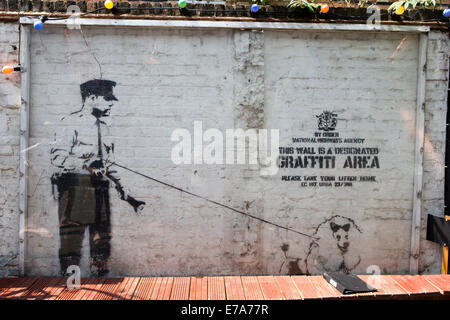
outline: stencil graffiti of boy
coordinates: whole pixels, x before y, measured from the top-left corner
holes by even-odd
[[[54,147],[50,150],[51,156],[51,164],[59,169],[52,177],[52,184],[58,188],[58,205],[60,241],[59,257],[60,261],[61,273],[65,275],[67,268],[71,265],[79,265],[82,245],[85,229],[89,229],[91,275],[103,276],[109,273],[107,262],[110,255],[111,226],[110,221],[110,209],[109,186],[112,181],[121,199],[128,202],[136,212],[141,212],[146,202],[136,200],[130,196],[121,183],[115,172],[110,169],[114,160],[114,142],[107,143],[102,133],[109,129],[108,122],[113,102],[118,100],[113,94],[113,88],[117,83],[107,80],[90,80],[80,85],[82,108],[61,119],[65,134],[59,136],[55,135]]]

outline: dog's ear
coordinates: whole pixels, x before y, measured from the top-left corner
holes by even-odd
[[[340,226],[333,222],[330,222],[330,226],[333,232],[333,233],[338,231],[340,227]]]
[[[342,226],[342,229],[346,232],[348,232],[351,226],[350,224],[346,224]]]

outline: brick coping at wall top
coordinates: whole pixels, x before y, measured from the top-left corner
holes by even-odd
[[[358,8],[356,4],[349,7],[345,6],[345,2],[339,3],[334,3],[327,14],[312,13],[305,9],[299,9],[289,8],[280,1],[275,5],[262,6],[258,13],[250,13],[251,2],[228,2],[224,5],[218,4],[194,4],[188,3],[186,10],[179,10],[177,2],[171,1],[115,1],[116,12],[101,11],[97,13],[84,16],[84,18],[118,18],[161,19],[229,20],[252,21],[317,22],[358,23],[365,23],[368,15],[365,8]],[[88,12],[105,7],[103,1],[74,1],[26,0],[0,0],[0,20],[7,21],[17,21],[20,16],[34,16],[45,15],[59,17],[68,16],[67,11],[68,6],[73,5],[79,6],[81,12]],[[401,16],[389,15],[387,11],[388,4],[379,5],[381,12],[381,20],[383,24],[400,24],[429,25],[433,28],[448,29],[449,25],[449,19],[445,19],[442,15],[442,11],[445,6],[438,6],[434,9],[426,9],[408,10]]]

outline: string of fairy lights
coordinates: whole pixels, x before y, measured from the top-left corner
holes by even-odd
[[[175,10],[179,9],[189,11],[216,11],[214,10],[206,9],[202,10],[186,8],[187,4],[187,0],[178,0],[178,7],[164,7],[142,8],[134,8],[131,10]],[[43,29],[46,21],[64,20],[68,19],[66,17],[62,18],[55,18],[42,15],[33,23],[33,28],[39,31]],[[100,11],[104,10],[105,8],[109,11],[114,10],[112,9],[121,10],[114,6],[114,2],[111,0],[106,0],[103,7],[78,15],[80,17]],[[21,66],[14,66],[6,65],[2,67],[2,73],[6,74],[10,74],[14,72],[21,72]],[[328,14],[330,8],[328,4],[322,3],[319,8],[321,14]],[[402,16],[405,12],[405,6],[400,6],[392,13],[398,16]],[[250,8],[250,13],[258,13],[261,8],[259,4],[253,4]],[[358,18],[362,19],[364,17],[354,16],[342,16],[334,14],[329,14],[330,17],[341,18]],[[450,8],[445,8],[442,12],[443,17],[446,19],[450,18]],[[422,20],[422,22],[431,21],[442,21],[442,17],[441,19]],[[248,10],[229,10],[235,12],[248,12]]]

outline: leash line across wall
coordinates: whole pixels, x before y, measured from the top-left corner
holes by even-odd
[[[201,199],[232,211],[259,221],[273,226],[279,228],[295,233],[300,235],[318,240],[319,238],[296,230],[291,228],[274,223],[265,219],[261,218],[240,210],[236,209],[232,207],[207,198],[205,197],[191,192],[157,179],[121,165],[115,162],[110,162],[112,164],[136,174],[148,179],[166,186],[179,191]]]

